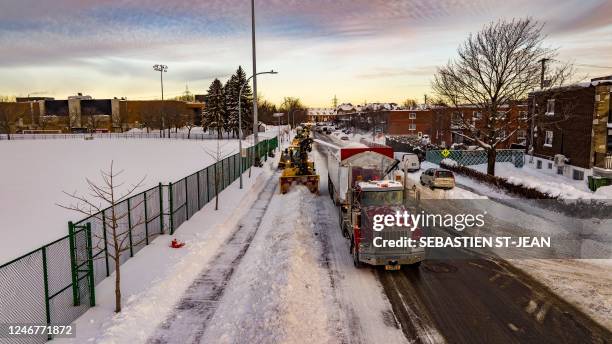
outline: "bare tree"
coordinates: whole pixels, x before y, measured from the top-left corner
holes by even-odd
[[[541,85],[541,61],[553,59],[557,56],[557,50],[545,47],[543,43],[546,36],[542,33],[543,26],[530,18],[509,21],[501,20],[491,23],[475,34],[470,34],[468,38],[458,49],[458,57],[438,69],[431,86],[442,101],[454,107],[471,107],[480,116],[478,125],[471,114],[455,113],[453,120],[454,133],[471,141],[486,150],[488,163],[487,174],[495,175],[495,167],[497,147],[508,140],[519,128],[518,120],[527,123],[527,119],[509,115],[507,106],[526,99],[528,92]],[[563,64],[548,72],[548,86],[561,85],[571,76],[573,69],[571,64]]]
[[[131,228],[122,228],[121,223],[127,221],[127,217],[144,202],[144,198],[137,202],[129,202],[130,197],[142,186],[145,176],[135,184],[127,187],[126,191],[120,193],[118,189],[122,188],[125,183],[116,181],[123,171],[115,172],[112,160],[108,171],[101,170],[100,174],[104,184],[99,185],[87,178],[88,190],[86,194],[69,193],[63,192],[75,202],[69,205],[56,204],[61,207],[88,216],[94,216],[106,223],[105,229],[107,233],[92,233],[96,248],[104,251],[105,235],[109,241],[107,254],[113,260],[115,269],[115,312],[121,312],[121,254],[130,249],[130,245],[135,246],[143,242],[146,238],[136,242],[129,242]],[[134,228],[144,223],[146,219],[142,216],[138,218],[132,218],[131,227]],[[128,202],[127,210],[123,210],[118,207],[123,202]]]
[[[229,143],[220,144],[221,140],[216,140],[216,149],[212,150],[208,149],[205,146],[204,149],[205,153],[209,156],[215,161],[214,168],[214,179],[215,201],[215,210],[218,210],[219,206],[219,194],[223,180],[223,172],[225,172],[221,170],[220,162],[234,153],[232,150],[228,153],[224,153],[223,148]]]
[[[412,109],[416,108],[417,104],[417,102],[416,100],[411,98],[408,98],[403,101],[402,106],[405,109]]]

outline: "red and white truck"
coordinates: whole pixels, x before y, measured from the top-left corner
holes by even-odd
[[[408,239],[417,240],[420,236],[420,229],[412,230],[406,227],[385,226],[384,230],[374,230],[375,215],[392,215],[406,211],[404,203],[404,189],[403,184],[397,181],[385,179],[390,172],[396,168],[398,161],[393,158],[393,149],[389,147],[360,147],[358,148],[341,148],[328,154],[328,187],[330,196],[339,207],[339,221],[342,232],[350,241],[350,252],[356,267],[360,267],[362,263],[373,265],[384,265],[387,270],[399,270],[401,265],[419,264],[425,257],[424,249],[415,247],[396,247],[395,243],[403,243]],[[388,243],[393,241],[392,247],[387,246],[381,247],[382,242]]]

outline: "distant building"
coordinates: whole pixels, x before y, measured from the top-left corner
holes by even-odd
[[[330,122],[335,120],[336,116],[336,110],[332,108],[309,108],[307,111],[307,117],[309,122]]]
[[[203,103],[172,100],[144,100],[108,99],[94,99],[90,96],[78,95],[65,100],[60,100],[44,97],[44,99],[21,98],[19,102],[8,102],[0,103],[0,111],[7,111],[12,119],[12,132],[18,132],[24,130],[59,130],[63,132],[79,132],[92,130],[120,132],[135,128],[149,127],[154,128],[168,127],[177,124],[183,124],[188,119],[197,125],[201,125],[201,114],[204,107]]]

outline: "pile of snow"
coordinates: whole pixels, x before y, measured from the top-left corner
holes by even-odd
[[[458,163],[454,160],[447,158],[443,159],[442,159],[440,163],[449,166],[454,167],[458,166]]]
[[[610,199],[610,195],[606,197],[605,191],[599,194],[594,193],[589,190],[585,181],[576,181],[563,176],[545,172],[534,168],[527,164],[522,168],[515,167],[512,163],[507,162],[499,163],[496,164],[496,175],[505,178],[512,184],[533,188],[537,190],[562,199]],[[467,167],[486,173],[487,169],[487,164],[473,165]]]
[[[595,196],[598,198],[608,199],[612,199],[612,185],[608,186],[606,186],[598,188],[595,193]]]

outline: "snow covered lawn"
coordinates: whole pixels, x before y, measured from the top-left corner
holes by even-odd
[[[546,172],[544,169],[535,169],[533,164],[526,162],[524,168],[517,168],[511,163],[496,163],[496,175],[507,179],[510,183],[534,188],[538,190],[563,199],[590,199],[594,198],[601,199],[605,199],[610,198],[610,194],[606,197],[603,193],[594,193],[589,190],[585,180],[575,180],[555,174]],[[487,168],[486,164],[479,165],[467,166],[473,169],[486,173]]]
[[[89,140],[70,139],[66,140],[46,140],[0,141],[0,156],[2,160],[0,171],[0,232],[5,239],[0,242],[0,264],[8,261],[61,237],[67,235],[67,221],[72,220],[80,220],[84,216],[61,208],[55,203],[70,204],[71,200],[61,191],[85,194],[87,190],[86,177],[97,183],[101,182],[100,170],[108,170],[112,159],[115,169],[126,170],[119,178],[126,182],[125,188],[146,176],[142,190],[155,186],[160,182],[166,183],[182,178],[211,164],[213,160],[204,150],[214,151],[216,147],[216,140],[199,141],[150,139],[137,140],[131,139],[99,139]],[[237,153],[238,140],[221,141],[221,150],[227,154]]]

